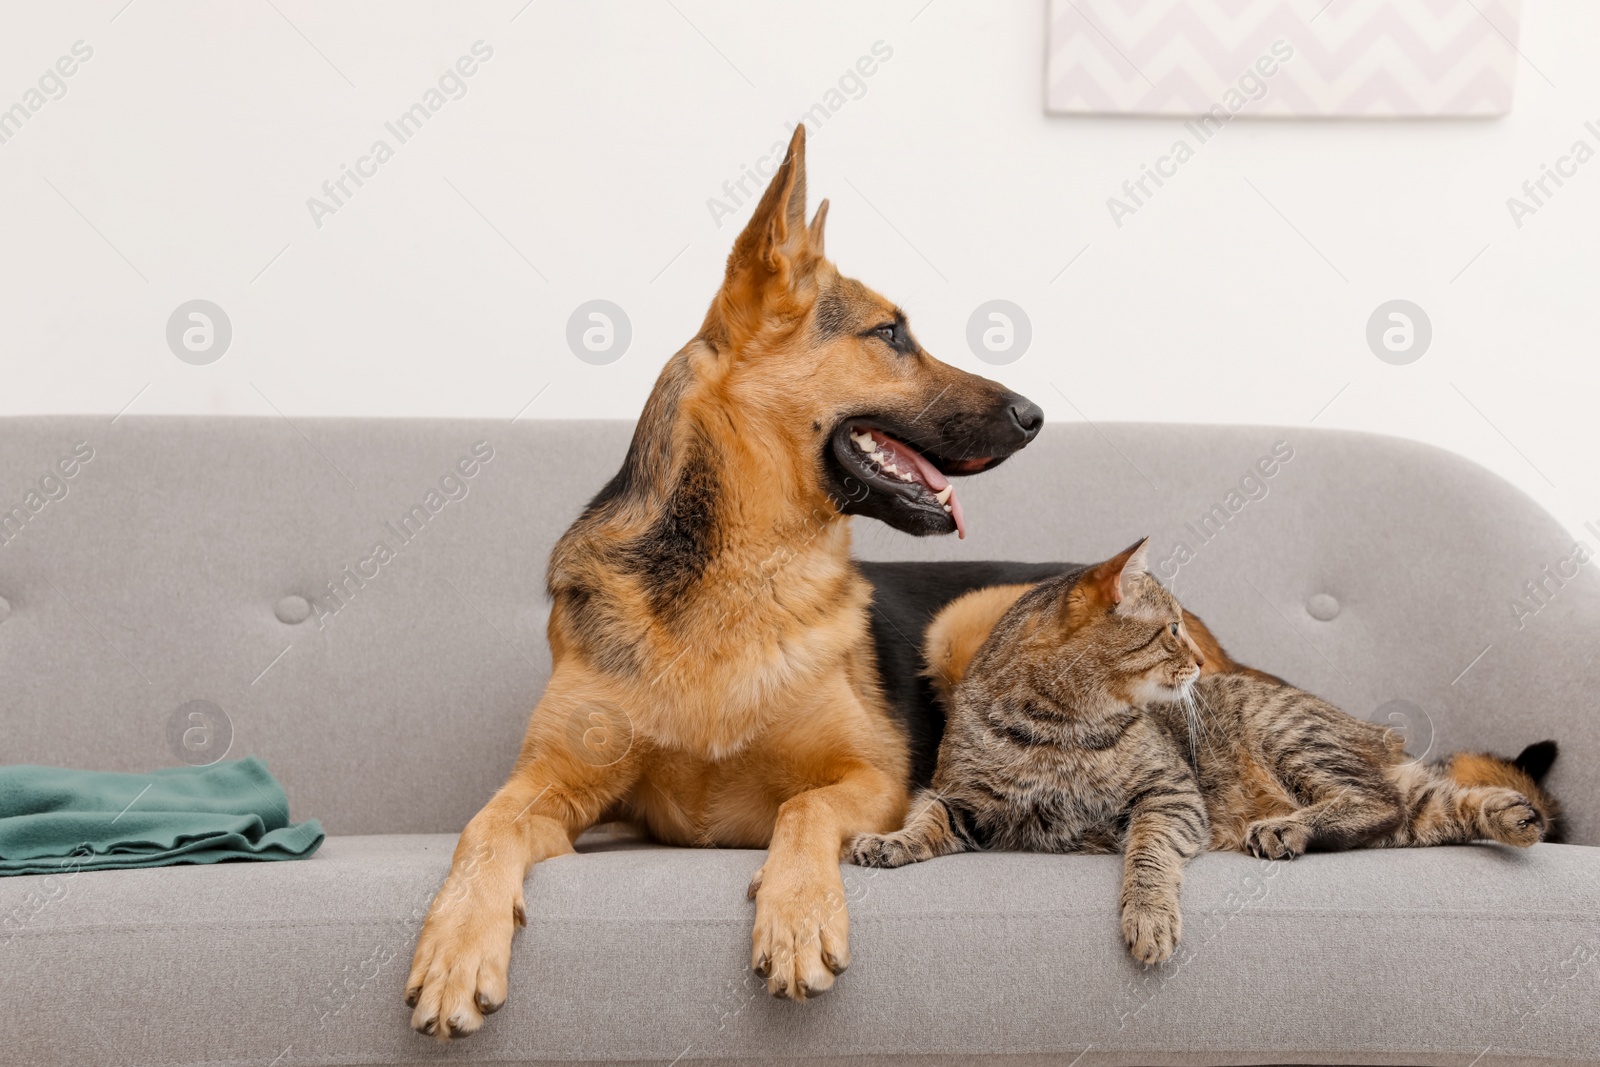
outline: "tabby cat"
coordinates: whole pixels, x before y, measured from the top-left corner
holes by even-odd
[[[1244,851],[1263,858],[1291,859],[1308,850],[1453,844],[1485,839],[1528,847],[1552,829],[1560,810],[1537,783],[1557,754],[1553,741],[1531,746],[1515,761],[1467,753],[1442,766],[1409,760],[1393,729],[1357,719],[1278,678],[1234,663],[1195,617],[1147,572],[1144,540],[1110,560],[1027,587],[978,591],[950,604],[929,627],[928,661],[949,716],[931,788],[919,794],[901,831],[857,836],[848,855],[858,866],[893,867],[972,849],[1124,852],[1121,928],[1133,957],[1150,965],[1170,958],[1181,934],[1179,890],[1184,863],[1205,848]]]

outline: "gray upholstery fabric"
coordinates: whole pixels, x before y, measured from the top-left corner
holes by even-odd
[[[233,755],[259,754],[284,783],[298,818],[317,815],[331,833],[456,832],[505,777],[548,668],[543,580],[549,547],[620,463],[631,429],[625,423],[123,418],[0,419],[0,509],[9,509],[82,440],[96,456],[0,550],[0,594],[12,607],[0,630],[4,759],[125,770],[172,762],[166,726],[174,709],[197,698],[217,703],[233,721]],[[1286,676],[1363,717],[1392,700],[1412,701],[1419,750],[1482,747],[1508,752],[1549,736],[1565,747],[1552,781],[1572,812],[1573,840],[1600,844],[1600,734],[1592,709],[1599,688],[1600,586],[1587,566],[1519,630],[1510,601],[1572,550],[1567,532],[1528,499],[1481,468],[1424,445],[1344,432],[1243,427],[1050,424],[1029,448],[991,474],[959,483],[973,533],[966,539],[913,539],[869,520],[855,523],[862,558],[1099,559],[1150,533],[1158,568],[1180,539],[1196,551],[1174,588],[1240,658]],[[382,538],[400,549],[333,617],[287,625],[274,612],[286,595],[317,599]],[[494,456],[405,548],[388,530],[483,440]],[[1281,439],[1294,454],[1205,545],[1187,527],[1224,500]],[[1312,596],[1330,593],[1341,607],[1331,622],[1307,614]]]
[[[416,923],[447,867],[452,837],[457,831],[505,776],[547,671],[543,564],[553,541],[621,461],[630,428],[622,423],[123,418],[0,419],[0,518],[23,506],[0,540],[0,759],[132,771],[176,762],[170,719],[186,701],[213,701],[232,723],[231,756],[260,755],[286,786],[295,819],[318,816],[335,836],[312,862],[3,879],[0,894],[0,1064],[315,1063],[623,1061],[821,1059],[963,1063],[984,1052],[1021,1064],[1112,1064],[1323,1062],[1469,1064],[1600,1062],[1593,1009],[1600,986],[1600,852],[1588,847],[1484,848],[1313,857],[1269,868],[1238,856],[1202,856],[1186,884],[1188,958],[1170,978],[1140,976],[1115,936],[1116,861],[1092,857],[965,856],[883,875],[851,870],[856,961],[835,994],[799,1008],[750,993],[745,882],[761,857],[753,852],[616,849],[554,861],[534,872],[508,1007],[471,1041],[440,1048],[408,1032],[399,995]],[[961,483],[972,536],[921,542],[863,521],[856,544],[863,558],[1095,559],[1152,533],[1158,571],[1181,540],[1193,551],[1174,587],[1241,659],[1290,677],[1361,716],[1388,715],[1400,699],[1415,752],[1475,747],[1510,752],[1549,736],[1564,746],[1550,785],[1568,805],[1571,841],[1600,845],[1600,730],[1593,715],[1600,594],[1590,568],[1555,584],[1572,538],[1533,503],[1482,469],[1423,445],[1340,432],[1242,427],[1051,424],[1029,449],[991,475]],[[384,541],[398,550],[333,614],[297,622],[296,595],[326,610],[328,585]],[[23,502],[81,441],[95,450],[35,513]],[[437,497],[431,514],[424,499],[484,440],[495,455]],[[388,528],[418,503],[429,517],[409,545]],[[1279,440],[1294,450],[1267,478],[1254,472]],[[1546,592],[1514,611],[1531,580]]]
[[[892,872],[845,868],[852,913],[853,964],[832,993],[805,1006],[771,1000],[747,971],[752,908],[743,891],[761,852],[634,847],[603,841],[535,868],[527,889],[529,927],[516,937],[509,1003],[478,1036],[442,1047],[409,1031],[401,994],[417,923],[449,865],[451,836],[332,837],[317,858],[297,863],[104,872],[67,877],[21,929],[0,939],[0,1062],[12,1064],[288,1064],[459,1062],[728,1060],[758,1063],[854,1056],[873,1064],[1010,1054],[1042,1063],[1098,1065],[1319,1062],[1424,1063],[1452,1067],[1594,1062],[1600,939],[1600,850],[1544,844],[1524,854],[1495,846],[1321,856],[1276,864],[1214,853],[1195,860],[1184,888],[1186,939],[1178,961],[1150,974],[1128,958],[1116,928],[1117,857],[956,856]],[[0,915],[14,912],[36,879],[0,880]]]

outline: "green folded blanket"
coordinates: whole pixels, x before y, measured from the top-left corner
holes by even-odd
[[[0,876],[245,860],[283,860],[309,857],[321,845],[325,834],[316,820],[290,825],[286,794],[261,760],[253,757],[201,767],[178,767],[139,775],[30,766],[0,766]]]

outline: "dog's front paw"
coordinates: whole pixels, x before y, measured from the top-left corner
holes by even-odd
[[[483,885],[472,884],[473,874],[453,873],[434,901],[420,934],[404,997],[414,1009],[410,1025],[418,1032],[443,1039],[467,1036],[482,1027],[485,1017],[500,1009],[506,999],[511,945],[515,926],[526,925],[521,891],[496,894]]]
[[[765,981],[770,995],[801,1001],[826,993],[849,964],[848,919],[843,881],[836,863],[810,871],[773,869],[770,859],[752,880],[751,890],[756,902],[756,915],[752,938],[752,970]]]
[[[1310,828],[1301,820],[1293,815],[1260,820],[1251,824],[1246,831],[1246,845],[1251,854],[1259,858],[1278,860],[1283,859],[1293,859],[1303,854],[1309,846],[1311,835]]]
[[[1152,965],[1164,962],[1171,957],[1181,936],[1181,913],[1176,901],[1132,902],[1123,906],[1121,923],[1123,936],[1132,956],[1141,963]]]
[[[1498,789],[1494,798],[1485,802],[1483,806],[1484,822],[1492,839],[1519,847],[1527,847],[1542,840],[1545,830],[1545,820],[1524,794],[1508,789]]]

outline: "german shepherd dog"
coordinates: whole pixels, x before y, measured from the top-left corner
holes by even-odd
[[[906,813],[914,747],[932,757],[883,691],[870,623],[872,587],[850,557],[849,515],[867,515],[913,535],[964,533],[964,516],[948,477],[985,472],[1032,440],[1044,422],[1040,408],[997,383],[941,364],[918,345],[900,309],[861,283],[842,276],[824,255],[825,200],[807,223],[803,125],[728,258],[725,277],[696,337],[667,362],[645,407],[622,466],[557,543],[547,571],[553,675],[532,715],[513,775],[463,830],[449,875],[426,916],[405,989],[415,1030],[443,1038],[471,1034],[505,1001],[514,926],[525,925],[523,883],[533,863],[572,851],[575,836],[602,819],[628,819],[665,844],[768,849],[748,891],[755,900],[751,963],[771,994],[801,1001],[827,991],[851,960],[840,855],[856,833],[896,830]],[[975,573],[960,584],[995,580]]]

